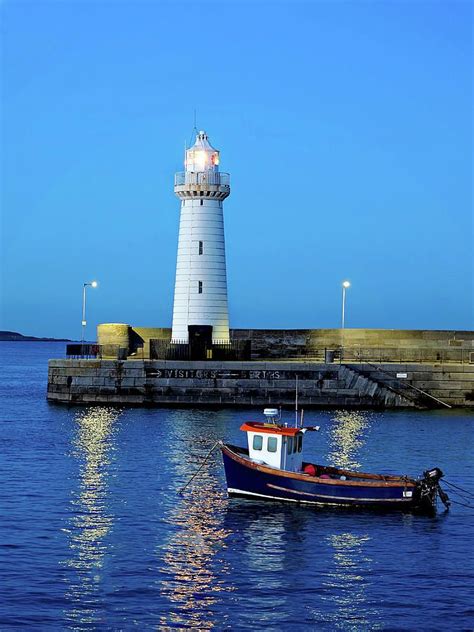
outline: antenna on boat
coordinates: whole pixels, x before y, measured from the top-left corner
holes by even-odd
[[[295,394],[295,427],[298,427],[298,375],[296,374]]]
[[[264,414],[268,423],[272,424],[276,424],[281,418],[281,408],[280,410],[273,408],[265,408],[264,410]]]

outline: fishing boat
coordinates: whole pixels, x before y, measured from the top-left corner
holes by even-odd
[[[430,512],[435,509],[438,496],[448,508],[449,499],[438,483],[444,474],[438,467],[426,471],[417,479],[402,475],[371,474],[337,468],[304,461],[303,450],[306,433],[319,431],[319,426],[303,426],[303,419],[297,415],[293,428],[281,421],[281,413],[276,409],[264,409],[265,421],[244,423],[240,429],[247,434],[247,448],[220,442],[229,496],[324,506],[345,506]]]

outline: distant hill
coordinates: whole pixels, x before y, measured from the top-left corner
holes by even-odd
[[[36,337],[32,336],[25,336],[17,332],[7,331],[0,331],[0,341],[16,341],[20,342],[29,341],[34,341],[51,342],[55,341],[60,342],[71,342],[71,339],[57,338]]]

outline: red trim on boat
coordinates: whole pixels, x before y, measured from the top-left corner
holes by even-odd
[[[346,487],[402,487],[406,489],[411,489],[416,487],[416,481],[407,477],[400,477],[392,476],[385,480],[377,475],[359,472],[355,473],[361,480],[346,480],[327,478],[321,478],[317,476],[313,476],[303,473],[292,472],[271,467],[264,464],[258,464],[251,460],[248,456],[244,456],[235,452],[226,444],[221,444],[221,450],[224,452],[232,459],[251,469],[270,474],[277,474],[282,477],[292,479],[322,483],[329,486],[334,485]],[[345,475],[352,475],[351,472],[334,468],[323,468]]]
[[[282,435],[287,436],[294,436],[301,432],[300,428],[289,427],[279,426],[275,424],[271,424],[258,422],[245,422],[240,428],[240,430],[245,431],[258,432],[265,433]]]

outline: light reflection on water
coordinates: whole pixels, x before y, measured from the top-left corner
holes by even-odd
[[[71,501],[72,518],[66,531],[68,535],[70,556],[64,564],[73,572],[67,576],[68,588],[65,597],[69,604],[69,609],[64,613],[71,629],[82,630],[97,622],[97,610],[101,601],[100,592],[101,573],[107,548],[104,541],[113,524],[113,518],[107,506],[107,477],[114,447],[112,440],[116,421],[121,413],[111,409],[101,408],[94,408],[79,412],[75,417],[76,428],[72,454],[79,462],[79,489],[74,491]]]
[[[326,539],[333,554],[333,567],[327,574],[323,584],[323,601],[332,602],[334,607],[327,610],[330,614],[325,617],[326,622],[331,624],[334,629],[355,630],[368,629],[372,630],[381,628],[379,612],[368,602],[367,590],[370,585],[368,578],[371,574],[373,563],[365,551],[366,545],[371,539],[368,534],[356,534],[348,532],[328,535]]]
[[[242,554],[246,556],[249,567],[256,571],[260,570],[275,573],[267,587],[273,589],[279,589],[282,585],[283,576],[276,574],[284,571],[284,558],[281,553],[284,549],[285,533],[285,514],[276,512],[272,514],[254,514],[254,519],[248,523],[245,533],[245,538],[246,544]]]
[[[359,453],[367,438],[367,431],[370,419],[369,413],[356,411],[337,411],[334,415],[330,431],[330,445],[329,462],[333,465],[345,469],[356,469],[361,467],[361,463],[358,460]]]
[[[186,441],[175,442],[169,456],[180,485],[188,481],[202,464],[202,469],[194,481],[179,495],[177,485],[173,491],[175,502],[164,519],[172,528],[172,535],[165,544],[158,547],[159,571],[162,576],[159,586],[161,595],[170,602],[170,606],[160,619],[160,626],[165,628],[178,626],[183,628],[210,629],[216,624],[212,609],[220,599],[220,593],[233,589],[228,583],[229,567],[220,554],[225,548],[229,531],[224,528],[223,519],[228,503],[226,495],[216,476],[216,468],[221,467],[219,450],[214,451],[204,464],[204,459],[212,445],[219,437],[218,422],[212,433],[203,436],[198,427],[194,424],[187,428]],[[178,433],[181,426],[189,423],[189,415],[183,415],[175,411],[173,417]]]
[[[225,523],[232,525],[232,529],[241,535],[241,553],[238,561],[249,570],[248,585],[240,596],[248,610],[248,622],[252,621],[252,611],[258,605],[260,612],[260,623],[265,626],[274,625],[282,621],[287,603],[287,579],[288,565],[292,563],[293,553],[288,544],[288,531],[291,527],[288,515],[278,504],[263,505],[256,503],[238,500],[235,504],[235,509],[229,508]]]

